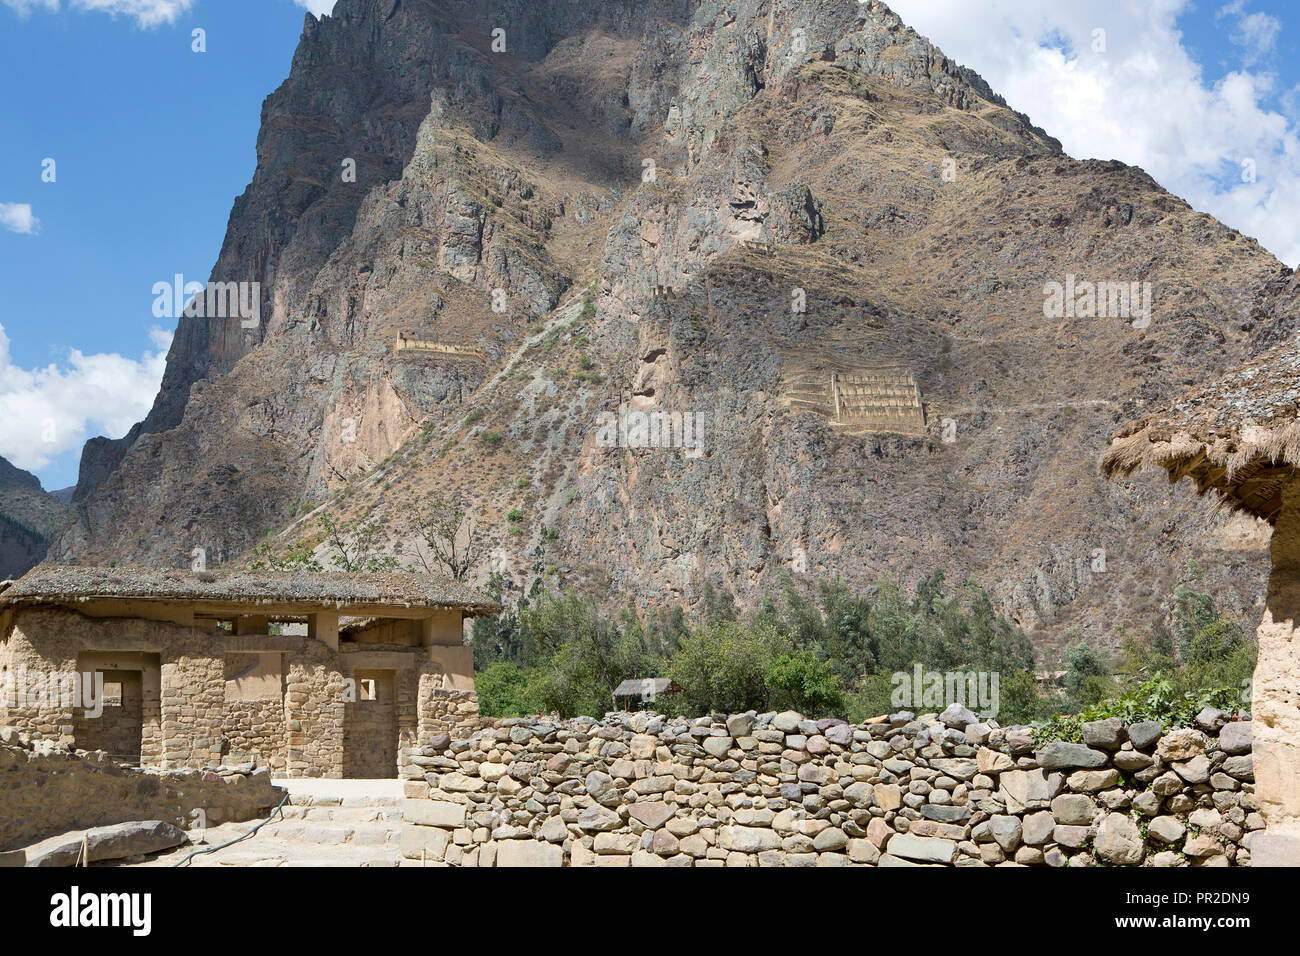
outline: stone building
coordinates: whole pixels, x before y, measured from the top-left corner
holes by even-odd
[[[0,583],[0,725],[80,750],[104,750],[123,762],[163,769],[254,763],[286,776],[395,777],[417,740],[477,720],[471,649],[463,640],[465,618],[498,613],[499,605],[461,584],[416,574],[213,573],[137,568],[40,566],[18,581]]]
[[[1190,477],[1199,493],[1214,492],[1226,508],[1251,514],[1271,524],[1271,569],[1264,616],[1258,630],[1259,656],[1253,683],[1254,768],[1258,800],[1268,831],[1253,847],[1253,865],[1300,865],[1300,639],[1300,448],[1300,342],[1294,338],[1266,351],[1218,381],[1200,387],[1167,409],[1131,423],[1115,435],[1101,465],[1108,476],[1126,475],[1145,465],[1164,469],[1172,483]]]

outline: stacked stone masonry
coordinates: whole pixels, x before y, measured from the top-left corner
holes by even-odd
[[[1117,718],[1084,724],[1083,743],[1034,742],[1029,727],[1003,728],[956,705],[938,715],[895,714],[855,726],[836,719],[808,720],[795,712],[748,714],[690,720],[637,713],[561,721],[503,720],[462,737],[426,739],[406,765],[402,854],[435,866],[838,866],[842,865],[1211,866],[1249,865],[1251,841],[1264,827],[1254,794],[1251,723],[1208,708],[1197,717],[1197,727],[1167,730],[1152,721],[1126,725]]]
[[[124,706],[107,708],[93,718],[71,700],[44,699],[15,706],[0,692],[0,725],[63,748],[106,751],[118,761],[161,769],[253,764],[290,777],[396,777],[419,741],[440,733],[467,732],[480,726],[475,692],[451,687],[445,663],[430,659],[426,647],[344,643],[340,652],[315,639],[303,639],[300,647],[277,656],[276,678],[260,697],[233,695],[230,685],[255,658],[247,654],[223,654],[211,629],[144,619],[92,618],[56,609],[23,609],[7,639],[0,641],[0,691],[21,678],[103,672],[106,686],[120,686]],[[357,689],[367,680],[379,691],[376,700],[360,700]],[[469,675],[471,658],[466,653],[464,674]]]
[[[272,785],[269,771],[248,766],[160,771],[133,769],[117,764],[102,752],[69,751],[47,742],[32,742],[27,735],[10,728],[0,728],[0,851],[10,850],[68,831],[141,820],[160,820],[191,831],[197,826],[246,821],[263,817],[280,802],[283,793]]]

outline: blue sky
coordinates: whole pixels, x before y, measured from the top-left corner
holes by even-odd
[[[256,164],[255,143],[262,101],[286,78],[306,12],[289,0],[204,0],[171,22],[143,28],[136,17],[67,8],[55,13],[37,6],[25,16],[0,5],[0,204],[29,205],[38,223],[30,234],[0,227],[0,323],[8,340],[7,363],[0,348],[0,406],[9,423],[0,427],[0,454],[36,471],[48,489],[73,484],[84,438],[107,431],[116,438],[147,410],[158,383],[166,342],[175,322],[153,317],[152,285],[182,272],[188,281],[205,281],[218,254],[233,201],[251,179]],[[192,52],[192,30],[206,30],[206,53]],[[55,182],[41,180],[46,158],[55,159]],[[51,363],[65,375],[48,374]]]
[[[0,0],[0,413],[0,455],[38,474],[48,489],[73,484],[82,442],[97,433],[120,437],[151,405],[173,321],[154,317],[152,285],[182,272],[188,281],[205,281],[218,252],[232,204],[252,177],[261,103],[286,77],[307,5],[323,13],[334,0]],[[1291,267],[1300,262],[1300,57],[1300,12],[1281,2],[1161,0],[894,0],[894,10],[952,57],[970,66],[1078,157],[1118,158],[1142,167],[1170,190],[1259,240]],[[195,28],[206,31],[206,53],[191,51]],[[43,160],[55,159],[56,182],[42,182]]]

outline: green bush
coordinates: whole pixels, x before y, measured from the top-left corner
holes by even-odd
[[[1152,678],[1115,697],[1109,698],[1087,707],[1077,713],[1056,715],[1035,725],[1035,740],[1039,742],[1052,739],[1081,741],[1081,723],[1118,717],[1127,724],[1144,721],[1158,721],[1165,730],[1175,727],[1192,726],[1196,715],[1205,707],[1215,707],[1232,713],[1243,705],[1241,687],[1210,688],[1192,692],[1179,692],[1172,681],[1158,673]]]
[[[682,689],[676,702],[679,709],[695,714],[718,712],[736,713],[750,709],[767,710],[773,693],[767,681],[769,672],[781,655],[789,654],[793,649],[791,642],[774,627],[763,623],[747,625],[731,620],[720,619],[704,626],[683,639],[672,664],[672,677]]]
[[[825,661],[819,661],[809,650],[791,654],[781,654],[769,666],[765,674],[765,680],[771,691],[772,706],[779,709],[791,709],[811,715],[841,714],[844,710],[844,698],[838,687],[833,670]]]
[[[497,661],[476,673],[475,682],[480,712],[483,716],[502,717],[520,717],[539,712],[542,707],[537,685],[537,676],[534,670],[522,668],[510,661]]]

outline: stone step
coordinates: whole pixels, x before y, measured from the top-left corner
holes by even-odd
[[[338,795],[332,794],[292,793],[286,804],[286,808],[290,806],[301,808],[312,807],[325,807],[349,809],[354,808],[401,808],[403,797],[400,793],[395,795],[379,794]]]
[[[309,844],[327,847],[349,845],[384,846],[396,846],[400,843],[401,820],[375,823],[338,824],[307,821],[290,821],[267,824],[256,836],[271,840]]]
[[[402,859],[397,844],[366,845],[357,843],[323,844],[283,839],[268,835],[265,827],[253,837],[215,851],[194,856],[188,865],[196,867],[242,867],[329,866],[344,867],[397,866]],[[143,865],[150,866],[166,866],[176,863],[196,847],[186,847],[155,857]],[[213,846],[225,841],[230,835],[210,832]]]
[[[298,806],[286,805],[280,810],[284,819],[314,822],[327,822],[343,824],[357,824],[377,822],[389,822],[400,823],[403,814],[400,806],[355,807]]]
[[[336,867],[391,867],[399,865],[401,858],[400,852],[379,847],[321,846],[268,839],[255,845],[244,846],[238,845],[196,859],[195,864],[204,866],[243,867],[249,866],[300,867],[313,866]]]

